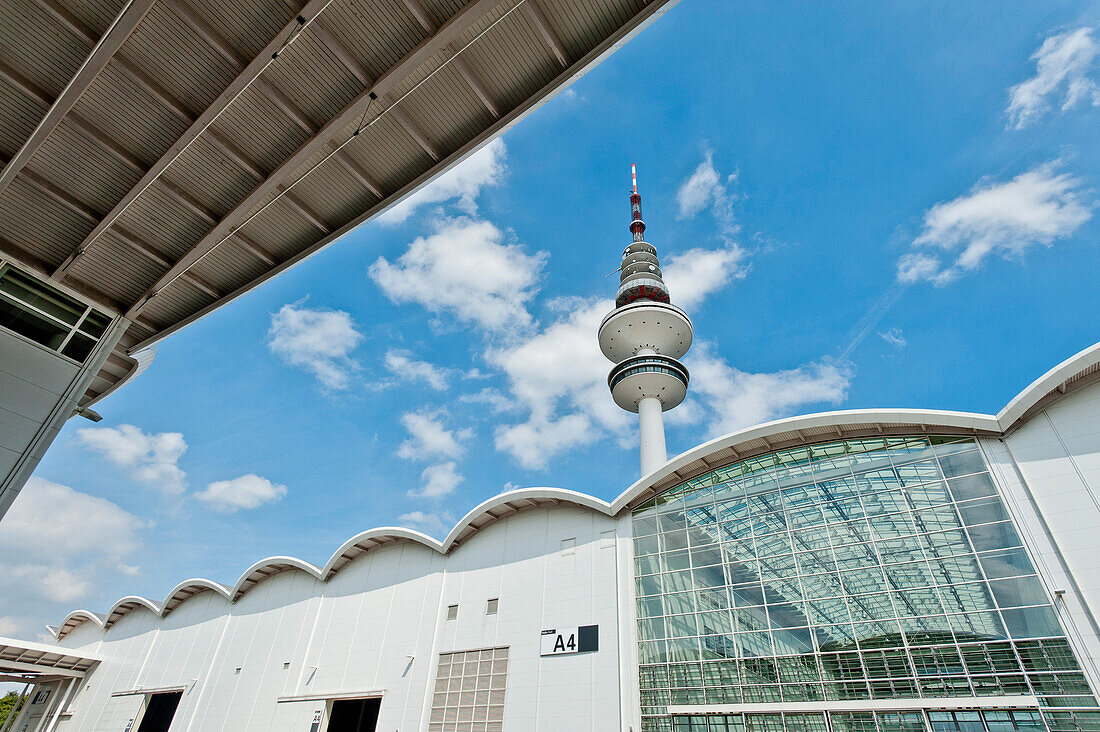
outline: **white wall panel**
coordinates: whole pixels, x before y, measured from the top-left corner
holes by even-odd
[[[1100,605],[1100,421],[1100,383],[1067,394],[1026,421],[1003,440],[982,440],[988,455],[1049,592],[1058,594],[1054,599],[1055,608],[1094,685],[1100,686],[1100,627],[1096,621]]]
[[[255,585],[233,604],[211,591],[187,599],[163,618],[143,608],[131,611],[105,631],[88,622],[71,632],[62,644],[102,656],[105,661],[90,674],[88,687],[75,699],[69,729],[87,732],[122,730],[141,706],[143,695],[111,696],[113,692],[178,686],[186,689],[172,729],[202,731],[305,730],[323,702],[299,697],[382,693],[378,730],[425,730],[439,653],[507,645],[511,649],[504,714],[505,730],[602,730],[619,728],[618,607],[616,546],[603,546],[600,535],[615,529],[616,521],[589,509],[562,505],[522,512],[486,527],[446,556],[412,541],[393,542],[359,556],[324,583],[298,570],[285,570]],[[540,658],[541,629],[599,624],[601,648],[596,653]],[[445,605],[458,603],[460,608],[456,621],[445,621]],[[499,598],[498,614],[486,615],[486,600]],[[562,539],[575,539],[575,547],[563,557]]]

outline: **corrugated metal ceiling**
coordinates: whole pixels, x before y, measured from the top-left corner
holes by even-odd
[[[82,402],[88,405],[125,376],[124,357],[239,295],[341,235],[468,154],[594,62],[675,0],[176,0],[10,0],[0,39],[0,252],[84,294],[132,321],[115,353]],[[369,103],[366,121],[377,120],[336,154],[332,150],[348,140]]]

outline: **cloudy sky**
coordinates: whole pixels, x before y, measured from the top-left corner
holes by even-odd
[[[178,581],[199,575],[230,584],[256,559],[286,553],[320,564],[350,535],[378,525],[408,525],[440,537],[477,502],[514,487],[553,485],[611,499],[638,477],[634,419],[612,405],[594,332],[614,293],[613,271],[628,234],[630,162],[637,162],[648,239],[659,248],[674,301],[692,313],[697,341],[685,361],[692,373],[691,399],[667,417],[670,453],[760,421],[830,408],[921,407],[994,412],[1049,367],[1098,340],[1096,306],[1100,185],[1100,5],[1094,2],[899,3],[770,4],[685,0],[636,39],[506,134],[408,200],[284,275],[163,343],[151,369],[97,407],[104,421],[70,420],[0,527],[0,634],[32,637],[76,606],[101,611],[127,593],[160,600]]]

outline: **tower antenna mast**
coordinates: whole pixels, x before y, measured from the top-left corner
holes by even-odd
[[[691,321],[684,311],[671,304],[668,290],[664,282],[655,247],[644,240],[645,224],[641,215],[641,198],[637,188],[636,164],[632,164],[631,223],[632,243],[624,249],[615,308],[601,323],[598,334],[601,351],[615,364],[608,377],[608,385],[617,406],[639,414],[640,452],[641,475],[648,475],[668,461],[662,413],[679,405],[685,399],[689,378],[688,371],[679,360],[690,348],[693,332]]]

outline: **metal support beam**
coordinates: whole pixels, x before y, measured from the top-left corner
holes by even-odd
[[[501,114],[499,107],[488,90],[462,55],[455,55],[452,64],[489,112],[495,117],[499,118]]]
[[[160,188],[174,198],[186,208],[206,221],[211,224],[215,223],[217,219],[216,215],[208,209],[187,192],[166,177],[162,176],[157,182]]]
[[[168,93],[164,88],[126,58],[120,53],[116,53],[112,60],[112,65],[125,76],[157,98],[177,115],[190,122],[191,118],[190,112]],[[36,3],[73,32],[85,39],[90,46],[96,43],[96,34],[70,11],[55,0],[35,0]]]
[[[280,89],[265,79],[261,78],[256,81],[257,88],[263,91],[277,107],[279,107],[294,124],[311,136],[316,133],[317,127],[313,121]]]
[[[466,61],[459,55],[453,45],[449,45],[446,49],[452,57],[452,65],[461,75],[474,93],[493,116],[500,118],[500,109],[480,79]],[[418,0],[402,0],[405,6],[418,22],[429,34],[435,32],[436,28],[429,15]]]
[[[273,267],[277,265],[277,260],[270,254],[241,232],[236,232],[235,237],[241,247],[266,264]]]
[[[331,31],[327,27],[322,21],[318,20],[311,26],[311,30],[315,33],[320,41],[332,52],[345,68],[357,78],[364,87],[372,86],[373,81],[366,69]],[[333,158],[374,195],[381,199],[385,197],[380,185],[351,155],[341,149]],[[329,143],[329,151],[337,148],[338,144]]]
[[[183,0],[164,0],[165,4],[194,32],[209,46],[238,69],[244,68],[248,63],[246,59],[241,58],[235,48],[218,33],[210,23],[203,18],[189,5]]]
[[[128,310],[127,317],[131,318],[140,313],[161,288],[165,287],[231,234],[235,228],[258,205],[327,145],[341,131],[361,116],[374,99],[381,98],[460,35],[482,19],[495,8],[499,0],[472,0],[452,17],[433,35],[427,38],[384,73],[372,86],[361,93],[338,113],[312,138],[302,145],[201,239]]]
[[[435,32],[436,26],[421,4],[418,0],[401,0],[409,11],[426,32],[431,33]]]
[[[138,172],[144,172],[145,166],[129,152],[110,139],[107,135],[75,113],[70,112],[64,119],[64,123],[81,133],[91,142],[118,159],[128,167]],[[0,60],[0,76],[45,107],[50,107],[53,102],[47,93]]]
[[[538,0],[526,0],[523,8],[528,17],[535,26],[544,41],[554,54],[563,68],[567,68],[570,62],[561,41],[551,26]]]
[[[199,136],[206,132],[213,122],[273,61],[272,55],[283,45],[287,38],[299,25],[297,17],[304,17],[309,21],[333,0],[309,0],[297,15],[284,26],[257,55],[198,117],[176,141],[124,196],[87,236],[76,251],[85,251],[105,230],[113,225],[138,196],[145,192],[169,165],[175,161]],[[236,153],[228,142],[213,130],[209,130],[205,138],[217,146],[228,156],[243,164],[243,157]],[[71,264],[74,254],[55,271],[55,276],[61,276],[66,268]],[[246,169],[262,181],[266,176],[259,170]]]
[[[66,119],[64,123],[71,126],[79,131],[95,144],[140,175],[147,169],[144,163],[114,141],[110,137],[88,123],[76,114],[72,113]]]
[[[390,115],[434,160],[438,161],[441,157],[441,153],[432,141],[428,138],[426,134],[399,105],[390,109]]]
[[[22,179],[47,196],[87,220],[94,222],[99,218],[97,212],[64,190],[32,171],[23,171]]]
[[[61,686],[58,687],[58,697],[57,706],[43,732],[54,732],[59,722],[61,715],[67,706],[71,701],[74,691],[79,683],[79,679],[73,678],[68,681],[64,687],[64,692],[61,691]]]
[[[146,73],[126,59],[120,56],[115,57],[115,66],[134,83],[144,89],[183,121],[189,124],[193,121],[193,114],[182,103]]]
[[[368,190],[380,199],[386,198],[380,184],[355,160],[342,152],[336,154],[333,158],[364,186]],[[334,142],[330,142],[328,148],[332,151],[338,144]]]
[[[30,699],[33,699],[33,694],[37,692],[38,684],[35,683],[30,685],[30,689],[26,690],[25,701],[22,707],[19,711],[17,715],[14,715],[14,722],[10,725],[9,729],[14,730],[26,715],[30,707]]]
[[[27,95],[35,99],[44,106],[49,107],[53,101],[48,94],[2,61],[0,59],[0,78],[4,79]]]
[[[57,676],[76,678],[81,678],[85,676],[85,672],[72,669],[61,668],[43,664],[39,664],[10,660],[6,660],[0,661],[0,669],[19,671],[26,671]]]
[[[266,179],[266,174],[253,162],[249,159],[218,131],[211,129],[203,138],[208,141],[245,171],[259,181]]]
[[[365,68],[327,26],[321,19],[310,26],[310,30],[316,35],[318,39],[341,63],[350,72],[355,75],[363,86],[370,86],[373,81]]]
[[[114,21],[46,113],[34,131],[0,173],[0,194],[9,185],[58,126],[144,16],[155,0],[128,0]]]
[[[280,186],[279,189],[282,194],[281,198],[291,205],[295,210],[313,226],[325,234],[329,233],[333,229],[322,218],[298,197],[293,193],[287,191],[285,187]]]

